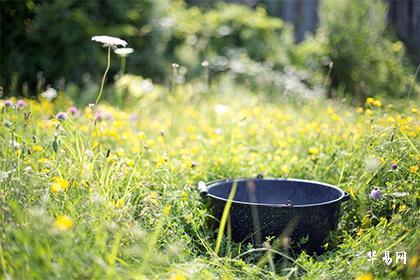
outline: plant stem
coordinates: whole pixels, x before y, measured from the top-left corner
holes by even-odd
[[[120,76],[124,75],[126,66],[126,57],[122,56],[121,58],[120,69]]]
[[[103,88],[105,83],[106,77],[110,67],[110,60],[111,46],[108,46],[107,64],[107,66],[105,70],[104,75],[103,75],[100,89],[99,94],[95,102],[94,108],[93,111],[95,114],[97,107],[97,105],[101,97],[103,92]]]

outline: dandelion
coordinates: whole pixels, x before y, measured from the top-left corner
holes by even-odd
[[[13,101],[9,99],[10,100],[5,100],[4,102],[4,106],[7,107],[12,107],[13,105]]]
[[[127,43],[127,42],[119,38],[108,36],[95,36],[90,39],[93,41],[98,42],[103,44],[103,46],[108,48],[107,55],[107,65],[105,71],[103,75],[99,93],[97,98],[95,102],[95,107],[93,108],[93,112],[96,108],[96,104],[97,105],[102,95],[105,82],[107,74],[109,70],[110,66],[111,47],[121,46],[126,47]]]
[[[53,88],[48,88],[45,92],[41,93],[41,96],[48,100],[49,101],[50,101],[56,97],[57,95],[57,91]]]
[[[60,121],[64,121],[67,120],[68,117],[66,112],[60,112],[56,115],[56,119]]]
[[[416,174],[419,168],[419,166],[418,165],[414,165],[410,167],[410,173],[415,174]]]
[[[382,199],[382,195],[380,189],[376,187],[371,191],[370,196],[373,200],[378,200]]]
[[[55,221],[54,226],[57,230],[62,231],[66,231],[72,229],[74,225],[73,221],[69,216],[63,215],[62,216],[58,216]]]
[[[19,108],[24,107],[26,104],[24,100],[23,99],[19,99],[16,103],[16,106]]]

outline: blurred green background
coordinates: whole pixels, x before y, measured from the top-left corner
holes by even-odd
[[[0,84],[3,88],[4,95],[33,95],[43,91],[47,85],[63,90],[70,85],[82,89],[99,80],[106,63],[105,49],[90,40],[93,35],[107,35],[119,37],[127,41],[135,51],[127,60],[127,72],[149,78],[158,83],[168,84],[172,78],[171,64],[175,62],[180,65],[178,82],[190,81],[210,76],[212,81],[227,77],[241,84],[275,95],[301,87],[309,88],[315,92],[317,88],[324,88],[328,96],[350,96],[356,102],[370,96],[379,95],[397,97],[416,96],[420,90],[415,74],[416,66],[413,60],[408,59],[404,44],[398,40],[387,20],[388,3],[377,0],[330,0],[317,3],[319,23],[313,28],[314,32],[297,44],[293,26],[279,18],[268,16],[267,8],[272,9],[273,3],[251,6],[213,1],[180,1],[158,0],[80,1],[76,0],[56,1],[2,1],[0,24],[1,37],[0,64]],[[113,55],[109,83],[119,72],[119,59]],[[209,67],[202,67],[202,61],[208,61]]]

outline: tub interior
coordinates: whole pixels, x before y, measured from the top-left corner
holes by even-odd
[[[275,205],[280,204],[287,204],[291,203],[295,206],[312,204],[323,203],[338,199],[344,195],[340,190],[320,183],[313,182],[286,180],[288,179],[244,179],[242,180],[238,180],[237,190],[233,200],[246,203],[254,203],[271,204]],[[228,199],[231,189],[233,185],[233,181],[224,181],[208,185],[208,193],[216,197],[224,199]]]

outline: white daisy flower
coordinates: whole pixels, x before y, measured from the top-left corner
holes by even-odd
[[[57,91],[53,88],[48,88],[45,92],[41,93],[41,97],[42,96],[45,98],[49,101],[50,101],[56,97],[57,95]]]
[[[101,36],[94,36],[90,39],[93,41],[97,42],[102,43],[104,47],[110,47],[121,46],[125,47],[127,46],[127,42],[119,38],[115,37],[107,36],[103,35]]]
[[[131,48],[118,48],[114,50],[115,54],[116,54],[121,57],[125,57],[132,53],[133,53],[134,50]]]

